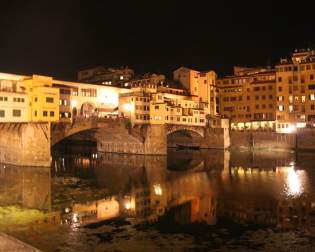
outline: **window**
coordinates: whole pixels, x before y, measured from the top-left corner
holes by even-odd
[[[314,90],[315,89],[315,85],[313,84],[311,85],[309,85],[308,88],[310,90]]]
[[[37,111],[35,111],[34,114],[35,117],[37,117]]]
[[[293,96],[291,94],[289,97],[289,103],[293,103]]]
[[[305,96],[301,96],[301,100],[303,104],[305,101]]]
[[[247,100],[250,100],[250,96],[247,96]]]
[[[284,96],[279,96],[277,97],[278,101],[284,101]]]
[[[283,105],[279,105],[278,108],[279,111],[284,111],[284,106]]]
[[[259,104],[256,104],[255,108],[258,109],[259,109]]]
[[[50,117],[54,117],[55,114],[54,111],[50,111]]]
[[[271,84],[270,86],[269,84],[268,89],[271,90],[273,89]]]
[[[313,103],[311,106],[311,110],[314,110],[315,109],[315,105]]]
[[[155,107],[155,110],[158,110],[159,108],[159,106],[157,104]]]
[[[266,98],[266,96],[264,95],[262,95],[262,99],[265,100]]]
[[[20,117],[21,115],[21,110],[14,109],[13,112],[13,117]]]
[[[293,112],[293,106],[291,105],[289,105],[289,112]]]
[[[43,111],[43,116],[46,117],[48,116],[48,112],[47,111]]]
[[[46,103],[53,103],[54,102],[54,98],[52,97],[46,97]]]
[[[310,80],[314,80],[314,75],[312,74],[310,74]]]
[[[272,109],[273,108],[273,104],[269,104],[269,108]]]
[[[38,98],[36,96],[34,99],[34,102],[37,102],[38,100]]]
[[[255,100],[259,100],[259,96],[255,96]]]
[[[278,82],[282,82],[282,77],[278,77]]]
[[[269,99],[273,99],[273,95],[269,95]]]
[[[315,95],[314,94],[310,94],[309,97],[310,100],[314,101],[315,99]]]
[[[254,87],[254,91],[259,91],[260,89],[260,87]]]
[[[278,89],[279,93],[280,92],[283,90],[281,86],[279,86]]]
[[[3,117],[1,118],[5,117],[5,110],[0,110],[0,117]]]

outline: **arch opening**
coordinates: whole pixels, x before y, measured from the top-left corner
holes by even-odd
[[[170,148],[181,148],[188,149],[190,148],[195,149],[199,149],[201,145],[202,137],[201,135],[194,131],[184,129],[180,129],[170,133],[167,136],[167,147]]]

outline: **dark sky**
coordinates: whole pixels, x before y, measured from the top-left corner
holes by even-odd
[[[0,29],[0,72],[8,72],[26,74],[35,73],[51,75],[57,78],[74,79],[78,70],[98,65],[113,66],[128,65],[138,73],[155,72],[170,73],[179,66],[183,65],[201,70],[212,69],[221,74],[231,71],[232,65],[243,65],[252,66],[272,64],[281,56],[285,56],[295,48],[315,46],[315,12],[310,4],[312,1],[239,1],[183,1],[153,1],[120,0],[110,1],[104,0],[74,1],[70,0],[56,1],[12,1],[1,0]]]

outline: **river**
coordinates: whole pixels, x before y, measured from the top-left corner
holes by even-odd
[[[314,153],[303,152],[299,153],[280,151],[231,151],[214,150],[188,151],[169,149],[168,156],[150,156],[98,153],[93,145],[61,145],[53,150],[52,168],[20,167],[0,164],[0,230],[9,234],[44,251],[289,251],[311,251],[315,242],[315,172]]]

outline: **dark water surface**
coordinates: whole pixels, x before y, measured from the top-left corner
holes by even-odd
[[[252,152],[246,151],[233,152],[216,150],[200,151],[178,151],[171,148],[167,157],[96,153],[94,146],[64,145],[54,150],[52,168],[15,167],[8,165],[0,165],[0,230],[10,234],[44,251],[312,251],[315,240],[315,153],[306,153],[259,151]]]

